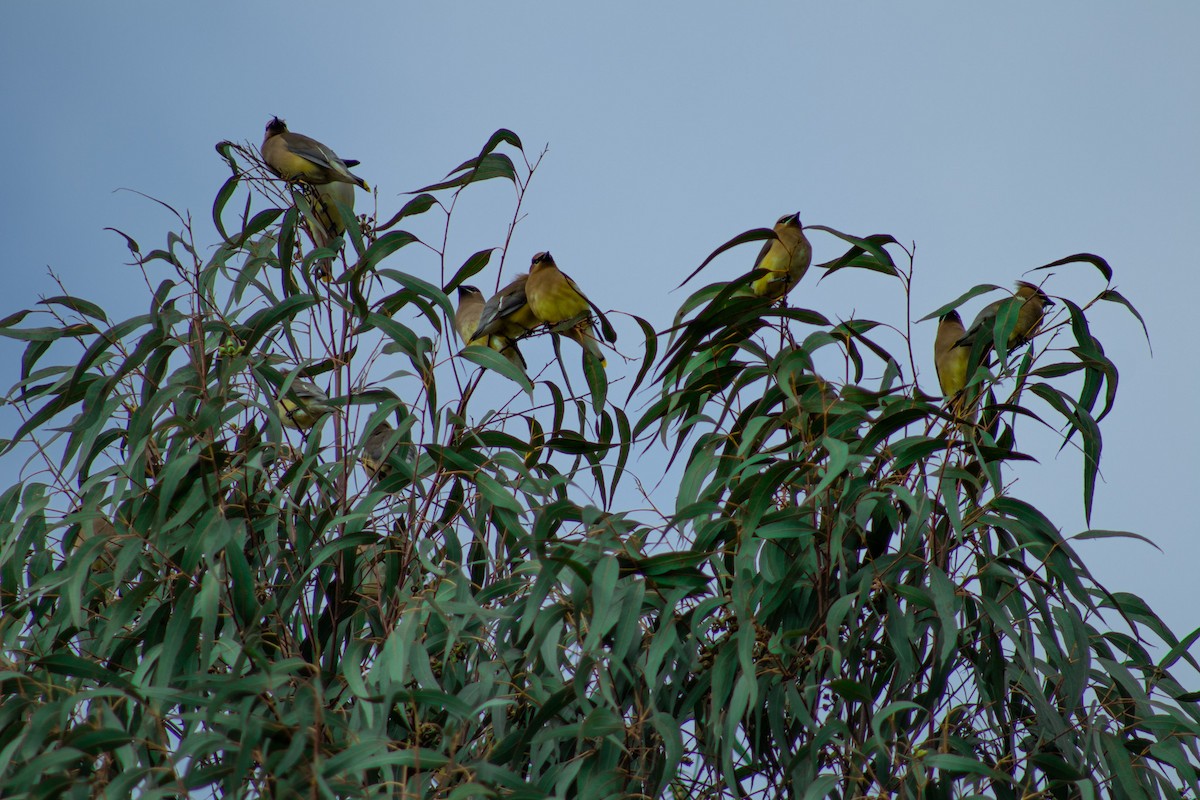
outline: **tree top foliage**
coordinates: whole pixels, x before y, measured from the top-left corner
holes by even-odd
[[[200,243],[186,214],[157,250],[123,235],[148,288],[146,313],[114,321],[97,304],[65,292],[2,320],[0,334],[27,342],[8,400],[24,421],[3,445],[9,458],[28,456],[19,481],[0,494],[0,792],[5,797],[165,796],[518,798],[1193,797],[1200,793],[1200,700],[1172,671],[1198,667],[1188,648],[1139,598],[1097,584],[1072,542],[1133,533],[1091,530],[1068,536],[1005,481],[1011,464],[1036,459],[1019,442],[1041,430],[1083,453],[1083,506],[1089,519],[1102,450],[1100,423],[1115,403],[1119,373],[1089,325],[1088,310],[1104,301],[1136,309],[1111,286],[1112,268],[1099,256],[1079,253],[1036,268],[1029,279],[1059,303],[1036,335],[1015,338],[1020,308],[1004,302],[973,338],[965,386],[948,399],[919,388],[911,331],[1001,286],[975,286],[919,319],[851,319],[754,295],[765,269],[724,276],[685,297],[673,320],[649,321],[611,309],[599,326],[611,367],[567,340],[578,319],[514,338],[550,337],[555,358],[518,360],[454,338],[455,290],[471,281],[498,288],[526,263],[508,247],[539,162],[512,131],[501,130],[444,178],[418,190],[389,218],[353,214],[352,196],[273,178],[254,146],[222,142],[216,149],[232,170],[211,207],[217,242]],[[915,259],[894,237],[803,227],[847,248],[802,281],[865,270],[909,298]],[[456,203],[485,180],[514,187],[507,235],[458,263],[447,256]],[[1106,283],[1093,298],[1054,297],[1051,268],[1093,267]],[[711,274],[749,243],[780,239],[766,227],[735,235],[692,272]]]

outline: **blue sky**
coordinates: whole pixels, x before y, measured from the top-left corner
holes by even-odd
[[[1109,588],[1139,592],[1181,633],[1200,624],[1190,566],[1200,558],[1200,531],[1186,505],[1196,482],[1198,360],[1180,331],[1200,293],[1192,239],[1200,214],[1200,51],[1194,44],[1200,13],[1198,4],[967,3],[614,3],[582,12],[572,4],[218,3],[187,7],[147,3],[10,6],[0,36],[0,90],[8,122],[0,130],[10,189],[3,216],[8,280],[3,316],[56,293],[48,268],[75,294],[99,301],[119,317],[145,310],[144,287],[112,225],[154,248],[176,224],[166,212],[123,186],[190,210],[207,242],[211,201],[228,172],[212,148],[221,139],[258,141],[271,114],[363,163],[356,171],[377,187],[382,218],[400,208],[405,192],[434,181],[469,156],[500,126],[515,130],[533,153],[548,145],[513,243],[513,268],[546,248],[602,308],[629,311],[664,327],[685,293],[669,293],[713,248],[733,235],[800,209],[804,221],[861,234],[884,232],[917,245],[914,316],[920,317],[978,283],[1010,284],[1028,269],[1079,251],[1099,252],[1115,267],[1117,287],[1145,314],[1155,350],[1152,359],[1136,321],[1115,306],[1091,313],[1091,324],[1122,372],[1118,409],[1104,422],[1105,448],[1093,527],[1134,530],[1156,541],[1163,553],[1139,543],[1088,543],[1080,549]],[[1079,457],[1048,440],[1037,448],[1043,464],[1019,473],[1012,492],[1041,506],[1068,534],[1083,530]],[[862,273],[835,275],[817,285],[814,271],[790,299],[831,316],[903,320],[896,283]],[[466,202],[451,239],[459,259],[502,238],[511,193],[496,185]],[[1077,265],[1057,270],[1046,285],[1050,293],[1086,301],[1104,286],[1097,272]],[[922,385],[934,391],[929,322],[915,329]],[[751,246],[714,262],[704,278],[744,272],[756,249]],[[15,383],[19,348],[0,341],[0,368]],[[844,249],[827,235],[812,235],[818,262]]]

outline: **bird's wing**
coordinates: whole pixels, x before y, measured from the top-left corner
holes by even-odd
[[[773,245],[778,239],[776,234],[776,236],[765,241],[756,258],[752,269],[758,269]]]
[[[346,168],[343,162],[330,150],[311,138],[294,135],[287,143],[288,149],[294,154],[322,167],[340,172],[345,172]]]
[[[474,336],[477,337],[494,333],[500,321],[514,313],[527,304],[526,294],[524,284],[507,291],[503,291],[489,299],[484,305]]]
[[[519,367],[523,370],[527,370],[527,364],[515,341],[506,337],[494,337],[488,342],[491,347],[499,352],[515,365]]]
[[[605,340],[611,343],[616,341],[616,335],[615,331],[607,317],[600,308],[583,293],[572,279],[560,270],[560,272],[569,284],[596,314],[599,319],[603,335]]]
[[[329,396],[315,384],[304,380],[297,380],[292,383],[291,390],[299,400],[305,405],[315,410],[333,410],[333,406],[329,404]]]
[[[1006,298],[994,302],[986,306],[978,312],[971,325],[967,330],[964,336],[956,342],[960,346],[971,346],[981,330],[992,327],[1001,307],[1011,298]]]

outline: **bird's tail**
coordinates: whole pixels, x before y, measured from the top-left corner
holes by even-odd
[[[950,409],[956,416],[970,425],[974,425],[977,419],[979,398],[977,389],[973,391],[962,390],[955,395],[950,404]]]
[[[506,337],[493,335],[489,340],[489,346],[496,350],[506,357],[510,362],[524,371],[528,368],[525,360],[519,350],[515,341]]]
[[[568,336],[577,342],[586,350],[590,352],[598,358],[602,367],[607,367],[607,362],[600,347],[594,326],[590,322],[585,320],[577,325],[567,332]]]

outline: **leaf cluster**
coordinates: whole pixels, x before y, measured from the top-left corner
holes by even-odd
[[[696,290],[666,333],[634,317],[644,347],[623,404],[593,362],[577,392],[562,358],[529,378],[486,347],[454,352],[452,291],[487,268],[502,268],[536,166],[514,133],[501,129],[474,156],[419,191],[385,222],[368,213],[335,242],[312,240],[306,189],[273,182],[249,145],[218,145],[231,170],[211,212],[220,241],[202,249],[185,215],[160,250],[125,239],[151,290],[146,313],[114,322],[94,303],[65,293],[0,322],[0,334],[27,342],[9,402],[24,415],[5,452],[30,454],[26,472],[0,498],[0,795],[440,797],[1184,797],[1200,793],[1199,699],[1172,675],[1196,636],[1180,640],[1137,597],[1104,589],[1091,576],[1070,540],[1121,534],[1098,530],[1067,538],[1042,512],[1012,494],[1005,477],[1028,430],[1049,430],[1084,453],[1084,506],[1090,512],[1102,451],[1099,424],[1115,401],[1119,373],[1088,325],[1087,310],[1101,300],[1133,307],[1109,285],[1087,304],[1062,298],[1064,310],[1028,348],[977,354],[970,385],[980,413],[970,420],[917,387],[909,323],[846,319],[746,296],[752,274]],[[509,236],[457,263],[447,256],[449,222],[463,193],[490,179],[515,188]],[[824,272],[862,269],[909,292],[913,264],[894,261],[897,241],[810,226],[850,245]],[[298,380],[327,393],[328,413],[308,431],[285,428],[275,401],[297,398]],[[370,432],[389,422],[385,469],[365,471],[357,461]],[[668,509],[639,473],[671,463]],[[1104,260],[1083,253],[1045,267],[1087,262],[1111,279]],[[770,233],[752,230],[721,246],[717,254]],[[1013,321],[999,319],[991,342],[1005,343]],[[987,289],[978,287],[928,316],[934,317]]]

